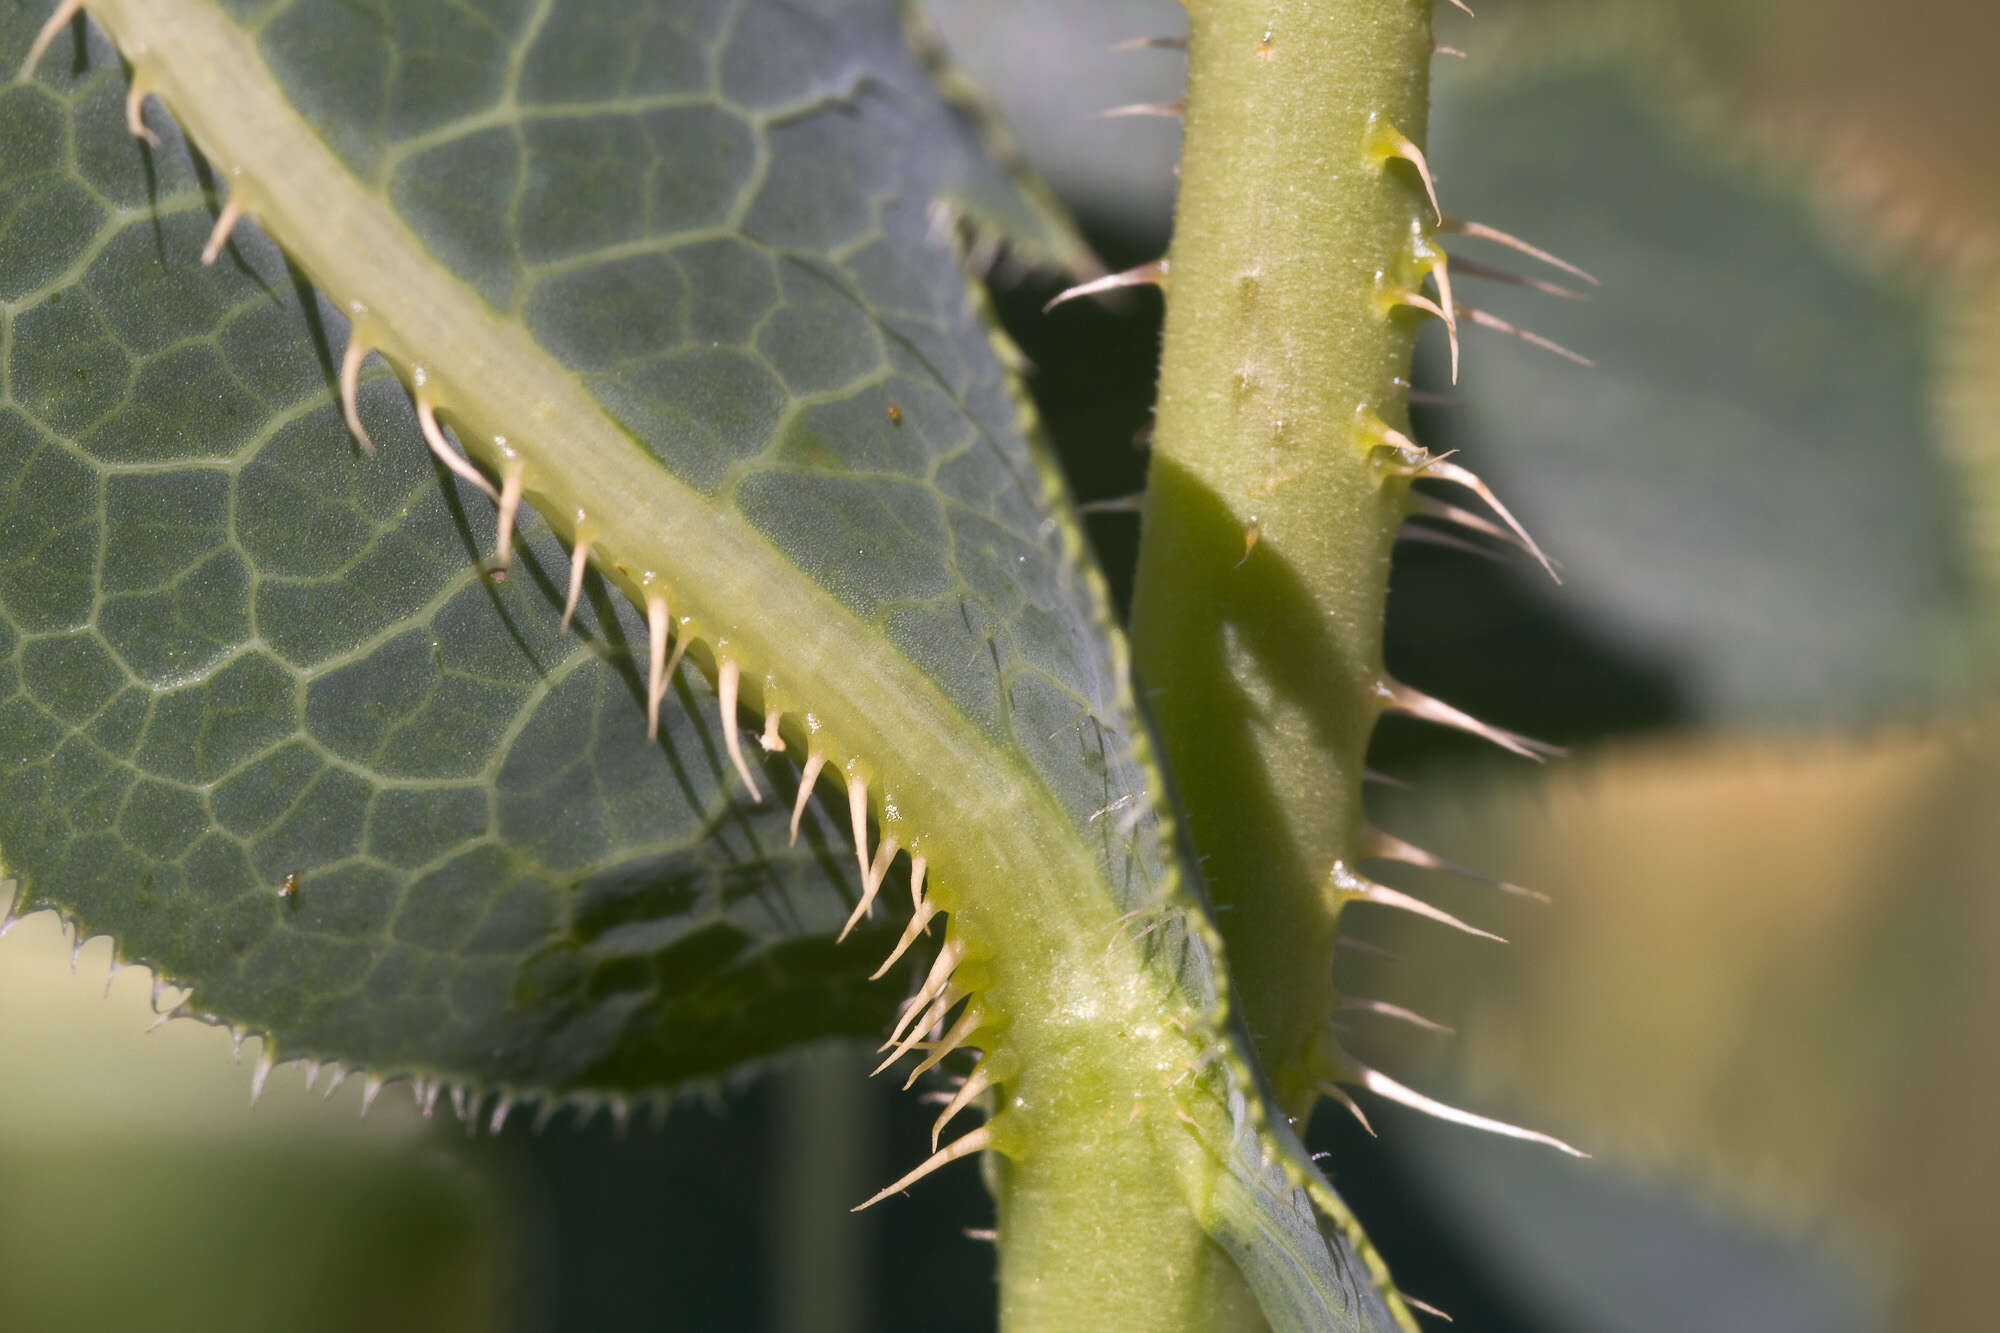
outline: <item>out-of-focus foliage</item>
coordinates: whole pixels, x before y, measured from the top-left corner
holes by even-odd
[[[1565,584],[1546,599],[1670,675],[1686,710],[1706,722],[1823,721],[1924,706],[1962,677],[1985,619],[1943,420],[1933,406],[1938,312],[1924,288],[1879,271],[1829,233],[1793,176],[1725,159],[1647,106],[1616,69],[1561,70],[1510,77],[1476,64],[1441,96],[1432,154],[1452,206],[1531,238],[1602,277],[1591,301],[1569,301],[1460,276],[1459,299],[1594,358],[1585,370],[1519,339],[1470,330],[1458,408],[1430,412],[1420,424],[1435,446],[1457,446],[1481,461],[1565,571]],[[1494,263],[1494,252],[1465,243],[1457,253]],[[1417,620],[1417,632],[1450,634],[1447,622]]]
[[[1652,91],[1621,119],[1588,98],[1551,99],[1535,118],[1440,115],[1439,171],[1450,181],[1493,181],[1521,211],[1500,219],[1597,268],[1609,281],[1592,310],[1539,310],[1533,323],[1602,360],[1598,375],[1560,388],[1522,352],[1488,380],[1475,360],[1468,409],[1438,426],[1495,455],[1571,574],[1595,630],[1625,643],[1663,605],[1688,632],[1663,658],[1686,715],[1750,735],[1588,755],[1540,776],[1451,782],[1393,806],[1399,832],[1555,895],[1553,908],[1521,911],[1465,886],[1424,885],[1515,945],[1489,952],[1398,929],[1395,967],[1357,959],[1349,984],[1394,996],[1460,1029],[1456,1043],[1429,1046],[1436,1081],[1455,1069],[1468,1099],[1555,1124],[1600,1152],[1600,1179],[1633,1169],[1797,1240],[1769,1257],[1763,1280],[1790,1271],[1792,1299],[1763,1307],[1742,1273],[1705,1266],[1677,1326],[1723,1328],[1700,1304],[1720,1283],[1758,1316],[1744,1327],[1961,1329],[1984,1322],[1983,1280],[2000,1252],[1981,1217],[2000,1180],[1986,1130],[2000,1104],[1994,1024],[2000,929],[1992,892],[2000,851],[1984,813],[2000,794],[2000,741],[1988,713],[2000,507],[2000,342],[1992,312],[1992,136],[2000,100],[1948,72],[2000,24],[1959,4],[1912,49],[1923,16],[1885,6],[1549,3],[1518,8],[1476,65],[1471,106],[1501,108],[1535,87],[1582,89],[1598,69]],[[1575,1225],[1592,1189],[1585,1174],[1503,1151],[1483,1170],[1431,1133],[1409,1155],[1444,1215],[1461,1217],[1499,1273],[1541,1272],[1515,1291],[1559,1327],[1644,1329],[1669,1297],[1637,1275],[1671,1272],[1671,1207],[1648,1229]],[[1811,1263],[1843,1294],[1840,1325],[1821,1317]],[[1613,360],[1651,326],[1643,359]],[[1542,145],[1530,159],[1501,151],[1505,141]],[[1917,136],[1911,115],[1951,131]],[[1883,713],[1932,720],[1882,728]]]
[[[2000,26],[1992,7],[1981,0],[1856,0],[1831,4],[1818,0],[1614,0],[1520,0],[1476,26],[1453,24],[1452,40],[1471,41],[1513,63],[1530,63],[1580,50],[1617,53],[1638,76],[1680,93],[1718,139],[1718,151],[1761,145],[1817,167],[1830,202],[1864,208],[1874,226],[1933,255],[1992,260],[2000,210],[2000,100],[1993,96],[1990,59]]]
[[[1805,191],[1828,225],[1894,265],[1937,302],[1937,417],[1945,426],[1944,448],[1962,469],[1965,492],[1974,498],[1977,546],[1989,591],[2000,586],[2000,411],[2000,342],[1992,315],[2000,289],[2000,104],[1990,77],[1990,55],[2000,42],[2000,12],[1978,0],[1855,0],[1834,4],[1788,0],[1743,5],[1730,0],[1523,0],[1478,29],[1478,47],[1502,67],[1518,70],[1575,59],[1613,60],[1701,129],[1706,147],[1782,176],[1810,178]],[[1452,27],[1453,40],[1466,40],[1466,28]]]
[[[1477,961],[1448,943],[1399,930],[1395,968],[1356,967],[1356,984],[1378,986],[1460,1030],[1453,1063],[1477,1091],[1565,1124],[1617,1160],[1694,1178],[1705,1197],[1868,1255],[1900,1330],[1949,1330],[1974,1326],[1997,1251],[1987,1214],[2000,1183],[1991,1130],[2000,1092],[2000,902],[1993,891],[2000,839],[1989,814],[2000,801],[2000,731],[1982,724],[1944,725],[1864,742],[1727,740],[1617,749],[1535,779],[1440,795],[1400,812],[1459,854],[1550,892],[1555,908],[1508,910],[1459,892],[1449,899],[1516,942]]]
[[[1391,1108],[1374,1120],[1408,1171],[1409,1191],[1435,1211],[1435,1226],[1494,1280],[1525,1326],[1544,1333],[1867,1333],[1884,1328],[1880,1272],[1867,1263],[1867,1245],[1837,1225],[1778,1226],[1716,1200],[1676,1172],[1646,1172],[1608,1155],[1589,1162],[1558,1161],[1531,1145],[1494,1140]],[[1453,1301],[1455,1313],[1477,1309]]]
[[[1188,25],[1180,0],[1103,0],[1087,5],[1065,0],[1021,0],[1002,6],[979,0],[923,0],[922,9],[949,43],[958,62],[998,100],[1009,125],[1036,168],[1078,215],[1102,228],[1163,246],[1172,211],[1181,122],[1172,115],[1095,119],[1114,109],[1171,103],[1183,94],[1184,59],[1172,49],[1115,50],[1122,42],[1183,35]]]
[[[331,1105],[305,1092],[296,1073],[279,1074],[254,1112],[226,1030],[182,1022],[151,1033],[150,978],[139,968],[103,983],[108,951],[101,940],[83,950],[72,975],[69,944],[51,916],[25,920],[0,943],[0,1219],[0,1243],[8,1257],[0,1294],[0,1328],[47,1333],[93,1333],[118,1327],[284,1333],[420,1330],[453,1333],[498,1327],[502,1295],[526,1296],[523,1284],[502,1285],[505,1233],[494,1186],[428,1145],[407,1097],[359,1119],[360,1081],[349,1082]]]

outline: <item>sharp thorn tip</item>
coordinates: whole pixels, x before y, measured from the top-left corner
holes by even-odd
[[[1541,1144],[1580,1159],[1588,1159],[1590,1155],[1553,1136],[1452,1107],[1422,1094],[1371,1068],[1361,1067],[1352,1081],[1386,1099],[1447,1122],[1503,1136]]]
[[[918,1167],[857,1206],[850,1211],[859,1212],[909,1187],[938,1169],[964,1156],[991,1148],[993,1140],[992,1126],[988,1123],[970,1132],[952,1144],[938,1151]]]

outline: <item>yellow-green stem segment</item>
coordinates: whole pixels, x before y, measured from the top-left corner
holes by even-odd
[[[1393,301],[1420,288],[1436,220],[1417,166],[1392,152],[1398,137],[1424,142],[1432,45],[1430,0],[1274,0],[1264,5],[1192,0],[1187,116],[1155,437],[1133,617],[1135,662],[1184,800],[1189,831],[1203,859],[1249,1027],[1285,1111],[1300,1115],[1315,1101],[1315,1051],[1334,1011],[1333,948],[1339,907],[1330,872],[1356,858],[1363,754],[1380,707],[1382,623],[1391,550],[1409,486],[1372,455],[1369,419],[1407,432],[1407,375],[1421,312]]]

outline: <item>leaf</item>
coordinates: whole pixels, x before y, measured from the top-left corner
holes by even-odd
[[[52,905],[192,989],[189,1011],[269,1032],[277,1058],[321,1058],[485,1096],[630,1094],[714,1075],[811,1037],[881,1031],[893,997],[859,978],[902,931],[898,917],[836,947],[859,878],[836,815],[816,814],[795,851],[776,803],[746,804],[823,756],[879,827],[862,859],[916,852],[975,993],[961,1020],[1001,1070],[1012,1134],[1095,1142],[1108,1132],[1033,1090],[1098,1097],[1187,1069],[1158,1099],[1168,1138],[1143,1124],[1110,1141],[1155,1145],[1138,1174],[1172,1206],[1233,1156],[1254,1162],[1254,1208],[1300,1207],[1304,1153],[1269,1137],[1229,1020],[1215,940],[1183,875],[1104,590],[953,247],[962,234],[1077,263],[1086,258],[984,125],[881,0],[666,4],[152,4],[106,0],[91,11],[204,156],[194,159],[155,111],[156,152],[124,138],[117,58],[92,28],[73,69],[52,55],[0,102],[25,162],[0,187],[30,263],[9,292],[0,594],[0,851],[28,909]],[[710,693],[688,674],[648,740],[648,681],[668,631],[717,682],[722,726],[698,723]],[[414,388],[414,417],[388,377],[366,373],[356,406],[375,456],[344,438],[335,366],[377,350]],[[785,757],[738,763],[736,699],[777,727]],[[575,638],[561,632],[566,542],[592,563]],[[527,500],[514,535],[495,524],[486,489]],[[6,10],[0,60],[25,50],[33,20]],[[1165,1107],[1202,1112],[1191,1141]],[[431,426],[435,414],[497,488]]]
[[[238,433],[160,437],[152,402],[113,406],[72,444],[37,439],[18,410],[8,418],[10,567],[5,850],[9,869],[94,928],[114,930],[123,956],[197,983],[193,1007],[240,1023],[280,1028],[287,1049],[386,1067],[479,1070],[483,1081],[632,1085],[709,1073],[815,1033],[877,1031],[887,1005],[827,978],[850,970],[805,936],[837,925],[852,869],[817,816],[801,850],[786,848],[783,813],[738,810],[725,789],[717,744],[694,710],[709,691],[685,679],[687,707],[667,713],[665,763],[638,728],[627,637],[644,633],[608,599],[584,617],[591,637],[563,641],[533,580],[488,587],[472,557],[493,523],[470,487],[444,491],[412,428],[378,428],[381,456],[362,460],[348,445],[279,255],[245,237],[246,270],[205,274],[222,312],[164,354],[192,419],[240,414]],[[76,368],[79,344],[129,364],[85,282],[22,317],[13,365],[19,401],[76,373],[144,378],[145,370]],[[141,222],[100,271],[112,291],[160,262]],[[74,310],[94,341],[57,345],[44,328]],[[545,578],[563,554],[543,531],[522,560]],[[200,213],[163,216],[166,237],[198,237]],[[707,1028],[659,1021],[678,1008]]]
[[[39,272],[14,268],[5,436],[9,773],[3,848],[27,903],[59,902],[125,951],[197,984],[193,1008],[238,1022],[279,1027],[286,1051],[336,1054],[375,1068],[447,1068],[482,1082],[643,1087],[718,1070],[808,1036],[880,1032],[891,999],[855,985],[829,940],[856,895],[851,858],[816,814],[797,850],[786,848],[783,812],[731,798],[715,727],[697,722],[709,691],[691,675],[666,713],[664,754],[644,739],[631,645],[646,631],[617,597],[593,593],[580,640],[557,634],[565,560],[549,533],[528,523],[521,580],[488,586],[474,557],[491,548],[492,509],[462,483],[440,493],[435,470],[391,381],[371,375],[360,396],[379,450],[361,457],[347,441],[328,381],[342,318],[258,234],[238,232],[227,262],[205,272],[195,260],[208,227],[197,165],[178,144],[149,154],[122,131],[116,62],[94,33],[82,73],[6,92],[12,253],[51,254]],[[1070,245],[985,162],[968,120],[942,147],[914,140],[914,66],[867,70],[903,49],[883,6],[868,26],[738,30],[731,50],[794,49],[739,73],[779,70],[796,88],[744,88],[742,95],[782,103],[756,190],[736,207],[768,223],[688,213],[691,166],[750,167],[748,121],[683,85],[700,70],[688,54],[632,64],[616,97],[521,116],[525,187],[516,235],[485,271],[473,215],[437,214],[484,187],[479,147],[497,132],[453,130],[491,83],[456,63],[422,80],[421,102],[332,133],[350,165],[373,165],[387,193],[695,484],[727,488],[877,637],[848,650],[879,658],[884,630],[938,677],[902,670],[1055,773],[1079,826],[1105,801],[1048,738],[1081,705],[1071,692],[1112,688],[1075,559],[1049,531],[1048,474],[1033,459],[950,250],[930,236],[929,198],[963,197],[1051,250]],[[266,14],[259,46],[327,114],[386,57],[366,38],[470,52],[493,39],[466,13],[386,7],[373,18],[335,5]],[[576,6],[523,50],[519,96],[554,108],[620,46],[621,6]],[[825,176],[828,151],[909,179]],[[682,184],[664,213],[625,188],[650,177]],[[410,171],[390,167],[393,130],[425,136]],[[10,12],[5,53],[15,58],[33,17]],[[900,928],[875,926],[857,942],[884,953]],[[700,35],[654,24],[666,52]],[[75,164],[64,161],[64,121],[74,121]]]
[[[1388,1275],[1370,1249],[1349,1239],[1360,1232],[1342,1208],[1327,1209],[1339,1226],[1331,1227],[1317,1215],[1306,1190],[1287,1190],[1275,1165],[1261,1160],[1246,1107],[1231,1107],[1240,1138],[1226,1172],[1216,1178],[1203,1223],[1248,1279],[1273,1333],[1357,1333],[1401,1327],[1384,1292]],[[1282,1123],[1271,1131],[1293,1154],[1306,1156],[1289,1126]]]

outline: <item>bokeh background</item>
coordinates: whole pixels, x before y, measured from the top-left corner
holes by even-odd
[[[1541,770],[1415,726],[1384,725],[1377,821],[1412,840],[1550,894],[1545,907],[1433,875],[1407,883],[1513,944],[1505,948],[1371,917],[1340,965],[1348,989],[1413,1007],[1456,1030],[1447,1037],[1354,1015],[1353,1044],[1428,1092],[1561,1133],[1597,1154],[1588,1164],[1368,1105],[1377,1138],[1327,1108],[1309,1132],[1409,1290],[1480,1331],[1961,1331],[1991,1324],[1983,1283],[2000,1257],[2000,860],[2000,723],[1993,656],[2000,577],[2000,96],[1989,71],[2000,15],[1973,0],[1489,0],[1475,21],[1443,6],[1431,156],[1448,208],[1531,238],[1601,278],[1586,301],[1461,276],[1460,298],[1593,358],[1590,370],[1504,335],[1470,332],[1462,384],[1442,385],[1442,341],[1420,351],[1418,433],[1432,450],[1462,449],[1564,566],[1561,588],[1501,547],[1467,552],[1415,538],[1400,547],[1388,631],[1396,674],[1497,722],[1571,745],[1573,757]],[[33,918],[0,943],[0,1329],[45,1330],[983,1330],[993,1323],[989,1210],[974,1172],[948,1172],[858,1218],[846,1209],[915,1159],[931,1111],[864,1076],[863,1053],[835,1048],[633,1124],[515,1121],[497,1139],[419,1117],[398,1088],[362,1120],[358,1079],[324,1098],[289,1067],[248,1107],[257,1044],[190,1023],[153,1024],[151,980]],[[1178,96],[1182,62],[1170,51],[1111,52],[1118,41],[1179,31],[1174,0],[933,0],[925,7],[1114,267],[1157,257],[1169,233],[1177,122],[1097,113]],[[1040,313],[1058,281],[1000,260],[992,281],[1080,500],[1116,500],[1141,486],[1161,306],[1150,291]],[[1137,522],[1111,505],[1090,520],[1105,564],[1123,588]],[[1580,286],[1468,240],[1463,258]]]

